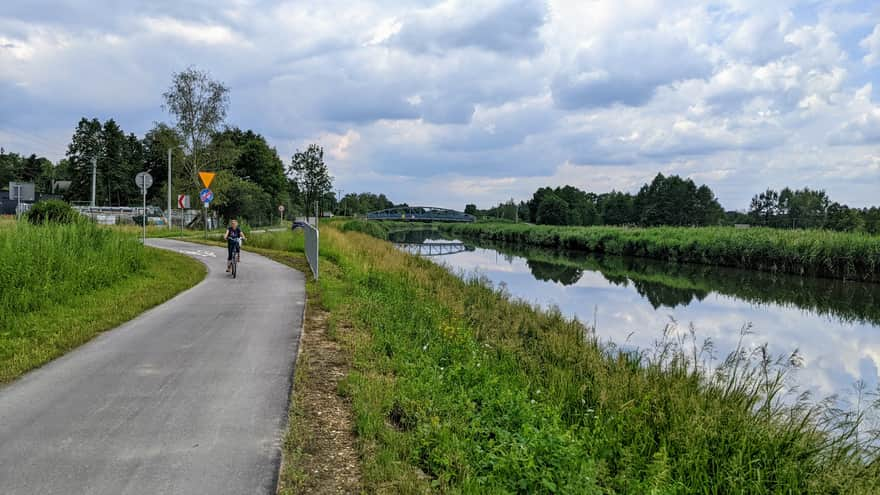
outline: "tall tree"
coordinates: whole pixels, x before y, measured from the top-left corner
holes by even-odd
[[[92,160],[100,157],[103,148],[102,137],[102,126],[99,120],[82,118],[79,122],[67,150],[67,158],[70,166],[71,178],[71,185],[64,197],[69,201],[86,201],[90,199],[91,188]],[[104,182],[99,180],[97,186],[96,199],[105,197]]]
[[[124,133],[114,120],[110,119],[104,123],[102,130],[103,153],[99,156],[98,163],[99,176],[104,186],[105,195],[102,199],[110,206],[128,206],[132,195],[131,190],[137,188],[133,184],[134,175],[129,172],[125,157],[126,138]],[[135,187],[127,187],[130,182]]]
[[[205,152],[212,136],[220,127],[225,120],[229,104],[228,89],[222,82],[211,79],[209,73],[190,67],[181,72],[173,74],[171,87],[163,94],[166,109],[176,118],[175,126],[182,135],[188,156],[184,166],[188,178],[196,188],[199,184],[198,172],[206,164]]]
[[[0,147],[0,188],[4,188],[8,186],[8,183],[17,179],[21,165],[21,157],[17,154],[13,153],[9,153],[4,149]]]
[[[142,141],[144,169],[152,175],[154,180],[154,186],[148,191],[149,197],[157,198],[162,203],[161,199],[167,198],[167,180],[168,150],[172,149],[172,185],[174,189],[171,194],[193,194],[198,190],[189,180],[183,166],[185,158],[181,145],[182,139],[179,133],[173,128],[163,123],[156,123],[152,129],[147,132]]]
[[[332,190],[332,180],[323,158],[324,154],[323,148],[316,144],[312,144],[304,151],[297,150],[293,157],[289,173],[293,175],[303,198],[305,213],[313,212],[316,216],[320,215],[315,206],[324,194]]]
[[[701,185],[696,192],[694,206],[694,217],[697,225],[716,225],[720,223],[724,217],[724,211],[711,189],[705,185]]]
[[[543,196],[537,211],[537,223],[551,225],[566,225],[569,218],[569,205],[561,198],[553,192],[549,192]]]
[[[214,136],[212,140],[212,148],[219,150],[215,153],[224,155],[223,166],[232,170],[240,177],[256,184],[266,191],[276,204],[286,204],[288,195],[284,165],[275,149],[268,144],[264,137],[250,130],[244,131],[237,128],[228,128]]]
[[[600,215],[604,224],[609,225],[624,225],[637,223],[637,219],[634,210],[634,199],[632,195],[626,193],[615,191],[609,193],[600,195],[597,202]]]
[[[691,179],[683,179],[676,175],[666,177],[662,174],[658,174],[650,184],[645,184],[636,196],[634,202],[634,206],[639,216],[640,223],[650,226],[661,225],[705,225],[718,222],[724,213],[710,189],[706,186],[697,187]]]
[[[757,224],[766,226],[770,225],[778,214],[779,208],[779,193],[771,189],[767,190],[754,196],[751,201],[749,214]]]
[[[839,231],[861,231],[865,229],[866,222],[863,216],[859,210],[850,208],[835,202],[828,206],[826,228]]]

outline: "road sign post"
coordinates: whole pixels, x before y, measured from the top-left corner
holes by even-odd
[[[147,216],[146,207],[146,191],[153,183],[153,178],[148,172],[141,172],[136,175],[135,179],[136,185],[142,189],[143,199],[142,221],[143,231],[143,239],[145,244],[146,236],[146,220]]]
[[[208,218],[207,213],[210,202],[212,201],[214,197],[213,192],[207,187],[200,192],[200,200],[202,201],[204,208],[205,240],[208,236]],[[207,183],[209,183],[212,181],[208,178]],[[213,173],[210,177],[213,178]]]
[[[213,198],[213,193],[209,188],[216,174],[213,172],[199,171],[198,174],[205,188],[201,191],[200,198],[203,203],[204,207],[205,240],[208,236],[208,220],[207,211],[210,203]]]
[[[278,210],[280,214],[280,219],[282,223],[284,219],[284,217],[285,205],[279,205],[278,208]]]

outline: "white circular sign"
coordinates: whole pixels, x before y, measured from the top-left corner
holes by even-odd
[[[136,185],[140,188],[149,188],[153,183],[153,178],[149,173],[145,172],[141,172],[136,175],[135,179]]]
[[[279,205],[278,208],[279,212],[284,212],[285,210],[285,209],[284,205]]]

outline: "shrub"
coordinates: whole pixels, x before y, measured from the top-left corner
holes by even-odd
[[[37,225],[41,225],[46,223],[69,224],[74,222],[81,218],[79,214],[68,204],[59,200],[47,200],[36,203],[27,213],[27,218],[30,223]]]

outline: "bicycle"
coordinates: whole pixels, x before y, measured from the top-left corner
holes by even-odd
[[[231,263],[231,274],[233,279],[237,278],[237,266],[240,254],[242,239],[240,238],[236,238],[234,244]]]

